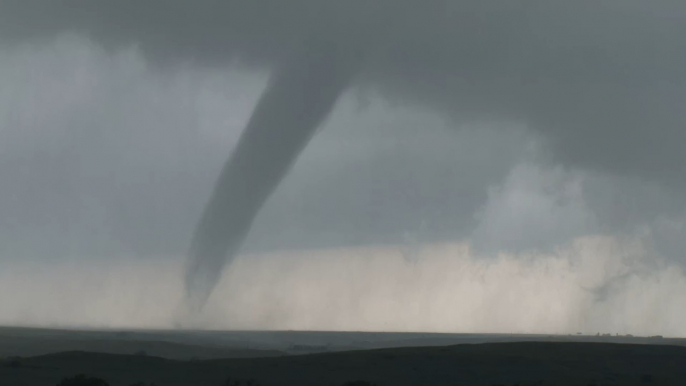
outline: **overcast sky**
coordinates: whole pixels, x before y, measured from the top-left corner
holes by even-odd
[[[296,1],[237,2],[131,1],[48,2],[3,1],[0,15],[0,261],[98,259],[126,256],[144,259],[183,256],[221,168],[236,143],[270,74],[294,41],[319,30],[323,38],[358,45],[365,53],[362,69],[322,127],[257,218],[245,249],[264,251],[422,242],[468,242],[486,256],[500,252],[549,251],[585,236],[636,237],[671,262],[686,263],[686,107],[686,3],[677,0],[645,1],[392,1],[358,2]]]

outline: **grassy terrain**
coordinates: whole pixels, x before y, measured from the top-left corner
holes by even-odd
[[[520,342],[516,343],[465,344],[453,346],[400,348],[264,358],[181,361],[145,356],[76,352],[67,352],[34,357],[0,363],[0,384],[13,386],[56,385],[61,378],[79,373],[85,373],[104,378],[113,386],[127,386],[138,381],[153,382],[159,386],[220,386],[226,378],[253,379],[263,386],[289,385],[338,386],[347,381],[362,379],[384,386],[423,385],[583,385],[686,385],[686,347],[663,345],[648,345],[570,342]]]

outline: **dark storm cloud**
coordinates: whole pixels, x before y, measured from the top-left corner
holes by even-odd
[[[0,39],[11,45],[50,39],[63,33],[79,33],[111,48],[135,46],[156,64],[178,63],[219,68],[241,63],[260,68],[275,68],[301,40],[313,34],[332,42],[365,46],[365,62],[355,82],[381,90],[383,97],[412,104],[423,104],[459,120],[499,120],[527,124],[549,141],[556,159],[570,165],[633,176],[673,186],[684,186],[686,157],[681,145],[686,142],[686,109],[681,108],[686,95],[686,5],[680,1],[478,1],[321,1],[317,0],[271,1],[51,1],[5,0],[0,5]],[[179,133],[194,125],[193,119],[160,111],[155,119],[171,116],[172,124],[153,122],[139,135],[138,122],[130,125],[126,142],[116,129],[97,141],[107,143],[108,153],[100,153],[105,147],[88,149],[100,158],[126,151],[136,153],[127,144],[174,130]],[[92,125],[119,120],[119,112],[132,109],[125,91],[119,99],[100,101],[116,108],[92,118],[79,118],[83,133],[70,137],[73,142],[80,136],[92,137]],[[80,162],[74,157],[57,161],[47,155],[45,163],[64,170],[55,188],[68,185],[68,175],[76,173],[68,164]],[[137,210],[121,203],[118,218],[138,218]],[[195,168],[188,167],[187,179],[201,181]],[[150,218],[169,212],[161,209],[148,208]],[[471,210],[482,203],[483,195],[466,205]],[[138,231],[119,229],[116,233],[140,235]],[[167,178],[170,194],[179,191]],[[608,194],[592,203],[610,200]],[[378,176],[399,170],[392,167]],[[396,199],[382,203],[389,208]]]
[[[471,1],[400,1],[348,2],[304,0],[286,1],[88,1],[3,1],[0,34],[12,41],[29,37],[45,37],[69,30],[88,34],[107,45],[136,44],[151,58],[170,64],[174,59],[201,64],[223,64],[236,60],[271,68],[305,37],[316,33],[337,44],[366,44],[367,60],[358,80],[383,90],[386,96],[425,104],[461,119],[507,119],[529,124],[548,138],[559,161],[614,172],[634,174],[663,183],[684,186],[686,157],[680,146],[686,141],[686,111],[682,106],[686,96],[686,5],[680,1]]]
[[[265,83],[264,75],[223,70],[210,71],[185,68],[161,73],[154,67],[148,67],[136,52],[127,49],[109,54],[87,39],[65,37],[53,42],[3,50],[0,60],[0,98],[3,102],[0,117],[0,177],[4,183],[0,209],[0,247],[3,258],[52,258],[56,261],[69,256],[178,256],[184,253],[203,206]],[[436,238],[463,238],[469,233],[474,209],[484,203],[487,187],[500,181],[525,150],[530,138],[521,130],[502,130],[485,124],[477,130],[461,131],[429,111],[384,103],[371,94],[363,107],[356,91],[346,96],[327,125],[307,148],[293,171],[264,209],[246,246],[248,250],[337,246],[363,243],[402,242],[404,232],[415,232],[425,219]]]
[[[681,270],[669,263],[637,283],[643,269],[666,263],[652,252],[683,260],[686,236],[684,191],[686,70],[686,5],[681,1],[406,1],[162,1],[126,0],[56,1],[5,0],[0,2],[0,260],[6,292],[28,295],[4,300],[12,323],[61,319],[54,311],[64,298],[86,313],[69,314],[73,324],[100,315],[107,324],[138,320],[139,310],[166,326],[173,321],[170,290],[150,291],[153,281],[171,283],[162,260],[133,263],[124,257],[181,256],[186,252],[197,220],[227,157],[248,121],[248,133],[273,132],[282,126],[301,131],[298,140],[282,147],[279,163],[265,150],[275,142],[264,136],[233,153],[249,158],[253,166],[232,162],[229,168],[251,176],[237,180],[263,186],[240,198],[240,188],[222,192],[207,211],[227,209],[201,250],[244,235],[261,203],[284,174],[339,94],[347,89],[324,130],[303,150],[293,171],[261,210],[247,240],[245,252],[267,252],[262,259],[239,260],[219,301],[243,299],[249,310],[228,302],[233,315],[280,320],[293,314],[338,321],[360,312],[339,305],[358,304],[359,290],[382,289],[369,308],[385,318],[407,329],[407,303],[427,306],[415,316],[450,329],[465,322],[492,329],[488,321],[525,321],[518,326],[550,326],[550,309],[557,309],[556,325],[567,332],[577,319],[615,319],[646,330],[680,331]],[[321,291],[323,302],[294,313],[300,290],[338,281],[345,292]],[[331,49],[333,65],[354,61],[357,73],[341,73],[311,58]],[[219,275],[224,251],[211,251],[213,279],[199,283],[210,289]],[[438,251],[432,242],[466,240],[471,249]],[[133,270],[110,273],[110,267],[136,267],[152,263],[138,286]],[[397,297],[398,311],[388,310],[388,289],[394,294],[426,294],[426,298]],[[307,102],[328,80],[337,85],[318,103]],[[269,109],[253,110],[265,85]],[[608,295],[588,307],[583,300],[588,292]],[[104,267],[104,277],[76,267],[89,265]],[[373,250],[377,249],[391,265],[374,265]],[[335,250],[304,252],[302,248],[342,247],[337,261]],[[272,264],[273,276],[254,273],[264,263]],[[614,311],[628,298],[637,299],[625,313]],[[344,248],[377,243],[395,244],[388,248]],[[89,299],[101,309],[96,312],[73,299]],[[435,310],[463,311],[430,318],[423,317]],[[31,258],[38,260],[32,273],[20,269]],[[62,282],[75,283],[72,296],[65,296]],[[52,259],[71,274],[52,273]],[[295,327],[331,328],[332,324],[305,324]],[[69,266],[69,256],[91,259]],[[284,66],[290,59],[297,64],[289,73]],[[259,297],[267,287],[275,299]],[[251,180],[259,170],[270,178]],[[264,320],[248,326],[276,326]],[[293,140],[281,131],[278,142]],[[126,298],[136,307],[120,308]],[[227,248],[234,253],[242,239]]]
[[[661,200],[665,192],[651,193],[639,183],[616,184],[622,201],[607,193],[607,174],[617,174],[683,189],[685,173],[686,113],[686,5],[680,1],[378,1],[374,2],[304,1],[51,1],[7,0],[0,3],[0,38],[5,48],[42,44],[64,33],[83,34],[112,52],[134,46],[156,65],[225,68],[236,65],[263,70],[278,67],[305,37],[315,36],[331,44],[361,47],[364,61],[352,85],[377,90],[385,99],[408,106],[422,105],[460,122],[495,121],[527,125],[545,140],[557,163],[598,171],[588,186],[590,209],[602,214],[599,225],[617,229],[656,213],[684,212],[679,199]],[[80,150],[69,154],[56,153],[22,154],[21,146],[5,151],[5,173],[42,184],[11,186],[13,200],[3,200],[10,219],[29,216],[30,222],[5,220],[10,234],[25,235],[40,228],[62,241],[56,218],[69,218],[101,236],[105,252],[119,248],[160,252],[183,250],[220,164],[229,151],[226,141],[208,154],[190,137],[198,118],[161,108],[146,116],[135,105],[148,106],[158,95],[129,94],[137,81],[135,77],[103,94],[116,96],[94,102],[66,123],[69,137],[55,137]],[[396,239],[401,230],[417,228],[423,215],[446,237],[465,237],[474,223],[473,212],[487,200],[485,189],[506,176],[508,163],[518,159],[500,148],[510,144],[513,152],[522,151],[523,144],[493,137],[477,169],[469,163],[479,151],[457,147],[448,150],[470,155],[441,163],[425,155],[436,151],[434,145],[402,147],[386,152],[375,142],[364,156],[344,164],[334,172],[302,163],[307,170],[321,170],[324,187],[316,187],[297,171],[257,221],[252,246],[260,244],[260,235],[294,233],[283,242],[304,245],[314,229],[333,232],[329,244],[376,242]],[[282,208],[296,203],[306,214],[294,227],[292,212]],[[104,224],[111,228],[107,237],[87,224]],[[40,204],[23,211],[14,204],[29,200]],[[445,179],[428,176],[443,167]],[[334,151],[315,141],[313,150]],[[94,238],[76,233],[73,237],[80,242]],[[348,209],[331,214],[334,203]],[[114,179],[102,169],[118,170]],[[473,143],[463,135],[454,140]],[[250,111],[253,100],[242,106]],[[87,175],[88,184],[78,184]]]

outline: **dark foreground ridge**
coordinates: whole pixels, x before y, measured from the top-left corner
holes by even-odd
[[[254,358],[181,361],[148,356],[105,354],[75,351],[27,358],[7,358],[0,365],[1,385],[57,385],[66,378],[80,374],[105,380],[111,386],[127,386],[137,384],[164,386],[215,386],[233,385],[242,380],[238,385],[271,386],[285,385],[338,386],[360,379],[379,386],[434,385],[683,385],[686,379],[686,347],[679,346],[573,342],[519,342],[513,343],[466,344],[440,347],[399,348],[263,358]]]

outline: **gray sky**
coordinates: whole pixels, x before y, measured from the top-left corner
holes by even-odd
[[[61,300],[48,297],[63,277],[92,273],[93,279],[66,289],[85,303],[62,323],[115,320],[148,326],[169,326],[173,300],[165,299],[163,310],[139,304],[138,297],[153,305],[178,288],[150,280],[152,271],[173,282],[172,269],[144,264],[184,258],[194,229],[220,171],[267,82],[269,73],[304,36],[358,49],[365,62],[349,89],[257,218],[244,249],[276,261],[269,267],[239,259],[225,292],[236,295],[225,304],[214,302],[214,326],[259,326],[265,328],[374,328],[448,330],[458,325],[465,330],[566,332],[606,325],[621,331],[683,332],[682,315],[675,311],[686,278],[669,267],[646,276],[629,261],[635,252],[657,263],[686,263],[686,151],[686,3],[680,0],[536,1],[319,1],[83,1],[0,1],[0,274],[6,288],[23,288],[28,300],[4,298],[11,306],[0,323],[53,320]],[[418,242],[430,245],[427,259],[416,268],[398,265],[391,252],[369,246]],[[54,261],[55,272],[23,271],[12,263]],[[467,242],[477,254],[444,249],[433,242]],[[342,247],[348,252],[295,253],[289,263],[287,250]],[[308,298],[301,291],[311,285],[321,289],[320,298]],[[511,252],[515,254],[486,267],[487,258]],[[549,254],[534,263],[526,257],[531,250]],[[568,304],[548,320],[549,304]],[[101,266],[71,265],[74,259],[102,262]],[[619,310],[628,296],[635,300],[636,308]],[[361,293],[374,294],[367,303],[357,303]],[[360,311],[367,319],[344,319]],[[38,280],[43,287],[20,287]],[[449,300],[465,307],[445,308]],[[509,317],[520,318],[513,330]]]
[[[144,256],[182,253],[214,181],[264,85],[269,68],[279,61],[293,40],[317,27],[330,39],[363,39],[369,54],[359,78],[259,217],[246,248],[270,249],[397,242],[427,222],[426,240],[470,240],[488,250],[547,248],[584,234],[650,231],[670,234],[659,244],[672,245],[683,236],[685,169],[686,115],[682,105],[686,92],[686,6],[677,1],[537,2],[350,2],[345,5],[319,1],[269,2],[116,2],[94,1],[74,7],[71,2],[3,2],[2,55],[0,61],[2,197],[0,201],[3,256],[134,254]]]

